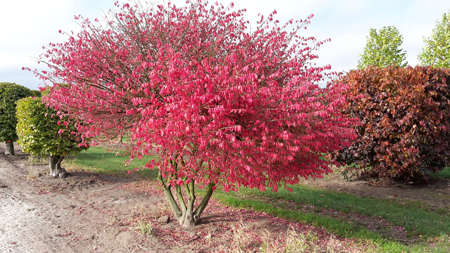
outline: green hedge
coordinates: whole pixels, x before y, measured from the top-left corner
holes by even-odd
[[[2,82],[0,85],[0,141],[17,141],[18,137],[16,133],[16,126],[17,122],[16,117],[16,101],[22,98],[34,95],[30,89],[14,83]]]

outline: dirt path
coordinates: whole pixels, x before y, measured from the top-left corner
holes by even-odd
[[[131,216],[133,209],[141,209],[151,208],[164,200],[160,197],[134,193],[117,189],[125,182],[134,180],[131,178],[117,179],[103,175],[83,172],[71,172],[70,177],[63,179],[53,179],[46,176],[36,177],[40,173],[44,172],[45,166],[33,166],[27,165],[28,156],[16,149],[16,156],[4,156],[4,146],[0,146],[0,252],[133,252],[147,249],[151,252],[167,252],[166,248],[152,237],[144,238],[130,228],[128,223],[119,221]]]

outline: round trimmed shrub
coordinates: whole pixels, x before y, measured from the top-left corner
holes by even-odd
[[[22,147],[24,152],[31,153],[32,155],[44,157],[49,156],[50,175],[55,177],[58,176],[63,177],[65,172],[61,167],[61,163],[65,156],[72,154],[76,154],[87,147],[78,145],[82,142],[75,125],[69,121],[67,116],[59,116],[54,109],[46,107],[41,98],[36,98],[28,97],[22,99],[17,102],[17,117],[18,121],[17,128],[17,133],[19,138],[18,143]]]

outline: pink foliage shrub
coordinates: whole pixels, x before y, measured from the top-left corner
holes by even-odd
[[[322,89],[317,84],[331,66],[315,67],[311,61],[318,57],[312,53],[324,42],[299,36],[298,31],[310,23],[313,14],[305,20],[291,21],[280,27],[274,19],[275,11],[265,19],[261,16],[258,27],[249,32],[248,23],[243,17],[245,10],[231,11],[232,6],[211,5],[199,1],[180,8],[169,3],[168,7],[159,5],[152,9],[127,4],[117,5],[118,11],[111,11],[107,22],[97,24],[86,19],[81,22],[83,30],[75,36],[70,34],[67,42],[49,45],[47,52],[40,59],[52,69],[49,73],[37,75],[54,86],[46,102],[86,123],[79,127],[85,138],[112,138],[123,131],[130,134],[129,141],[134,144],[131,157],[140,159],[149,154],[158,154],[160,159],[148,162],[147,168],[157,167],[170,185],[184,185],[193,181],[200,186],[221,184],[227,190],[242,186],[264,190],[267,186],[276,191],[278,187],[297,183],[300,177],[321,177],[323,173],[331,172],[329,165],[335,161],[318,159],[323,154],[349,145],[356,136],[352,127],[355,121],[340,113],[340,108],[346,99],[341,95],[346,86],[338,84]],[[285,31],[289,28],[295,28],[290,32]]]

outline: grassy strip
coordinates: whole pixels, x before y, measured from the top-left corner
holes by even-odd
[[[357,226],[326,216],[322,216],[315,213],[306,213],[275,207],[268,203],[253,199],[241,199],[225,193],[221,192],[216,194],[214,198],[218,198],[224,204],[240,208],[248,208],[257,211],[265,212],[282,218],[289,219],[304,223],[310,224],[317,227],[323,227],[329,232],[331,232],[339,236],[349,238],[355,238],[364,240],[368,240],[370,244],[379,245],[380,252],[401,252],[407,250],[408,247],[397,242],[392,242],[382,238],[379,234],[361,227]]]
[[[447,210],[439,209],[431,211],[424,203],[393,199],[380,199],[359,197],[346,193],[342,193],[326,190],[316,189],[303,185],[294,185],[292,193],[285,189],[281,189],[277,192],[272,192],[267,190],[263,192],[257,190],[245,189],[238,191],[245,196],[252,196],[256,197],[261,196],[271,199],[280,199],[297,203],[312,205],[316,207],[320,211],[326,209],[339,211],[345,213],[354,213],[371,217],[379,217],[395,225],[404,227],[411,234],[424,237],[437,237],[450,234],[450,212]]]
[[[223,204],[241,208],[250,208],[254,210],[269,213],[282,218],[291,219],[316,226],[325,228],[327,231],[343,237],[367,240],[372,244],[378,245],[380,252],[447,252],[450,247],[450,242],[448,238],[450,231],[448,220],[448,216],[426,211],[416,207],[405,206],[383,200],[363,198],[344,193],[337,193],[330,191],[323,191],[299,185],[294,187],[305,188],[302,192],[299,191],[291,193],[291,198],[286,198],[287,191],[283,193],[284,189],[276,193],[267,191],[263,192],[246,189],[240,189],[238,193],[226,193],[219,191],[215,193],[215,198],[218,198]],[[423,236],[422,238],[427,241],[439,241],[438,248],[430,249],[430,245],[425,241],[415,245],[405,245],[402,243],[384,238],[378,233],[368,230],[364,227],[355,224],[351,224],[344,220],[333,218],[326,215],[321,215],[320,212],[305,212],[288,209],[275,206],[271,203],[264,202],[257,199],[260,196],[265,196],[267,200],[272,201],[277,199],[301,201],[303,200],[302,204],[317,204],[319,208],[327,209],[332,202],[338,199],[331,197],[332,201],[327,201],[327,194],[323,198],[323,193],[341,195],[340,201],[345,202],[355,208],[347,210],[352,213],[363,210],[362,214],[370,216],[382,217],[383,219],[390,220],[394,225],[401,226],[395,219],[399,216],[403,216],[403,213],[394,214],[390,213],[393,210],[409,214],[414,214],[413,218],[421,215],[425,216],[423,220],[409,219],[414,224],[420,223],[422,227],[418,231],[427,231],[428,237]],[[423,224],[433,218],[437,219],[432,225],[441,224],[441,226],[434,226],[435,232],[428,228]],[[343,202],[332,209],[338,210],[342,207],[349,208]],[[381,201],[382,205],[377,208],[373,206]],[[359,204],[354,204],[356,199]],[[317,198],[313,199],[316,194]]]

